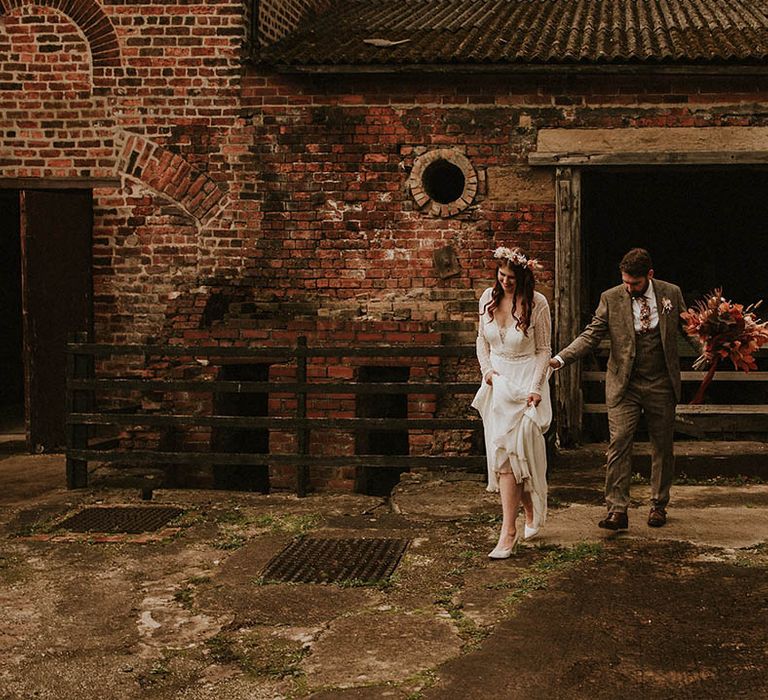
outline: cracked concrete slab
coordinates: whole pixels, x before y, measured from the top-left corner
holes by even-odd
[[[385,611],[381,613],[372,611],[340,618],[330,623],[329,627],[311,647],[311,654],[301,666],[310,682],[317,685],[331,685],[341,688],[385,681],[398,682],[434,667],[459,653],[461,641],[453,625],[447,620],[436,619],[433,615],[414,611],[407,613]]]

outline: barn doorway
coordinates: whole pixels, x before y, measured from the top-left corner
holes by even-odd
[[[0,433],[9,440],[16,436],[23,440],[25,433],[24,400],[23,314],[22,309],[21,253],[19,192],[14,190],[0,190],[0,321],[2,328],[0,335]]]
[[[3,386],[0,390],[0,416],[9,429],[25,433],[27,451],[46,452],[60,450],[65,444],[66,343],[73,332],[92,332],[92,192],[85,189],[30,190],[0,189],[0,319],[3,329],[0,351],[3,356]]]
[[[764,299],[767,306],[760,315],[768,314],[768,277],[765,273],[765,248],[768,238],[768,169],[734,167],[680,168],[666,166],[662,168],[585,168],[581,175],[581,209],[582,275],[581,322],[587,323],[597,305],[601,291],[620,283],[618,263],[624,253],[632,247],[645,247],[651,254],[657,277],[680,285],[688,306],[715,287],[722,287],[725,297],[746,305]],[[708,389],[708,402],[715,404],[768,405],[767,383],[756,374],[755,381],[717,381]],[[695,352],[681,344],[681,351],[689,356],[683,359],[683,404],[691,399],[698,385],[698,374],[689,371]],[[602,400],[603,385],[585,380],[582,384],[585,404]],[[602,371],[604,364],[599,358],[593,358],[592,367],[584,365],[588,379],[590,369]],[[768,370],[768,361],[764,355],[757,360],[761,370]],[[764,416],[751,416],[752,424],[760,420],[768,426]],[[585,421],[585,430],[589,432],[590,421]],[[603,434],[591,436],[602,440]]]
[[[602,290],[619,283],[618,262],[625,251],[634,246],[647,248],[652,256],[657,276],[680,286],[689,304],[714,287],[723,286],[725,297],[747,303],[768,298],[768,276],[765,272],[765,256],[768,239],[768,170],[736,169],[665,169],[639,171],[586,169],[582,174],[582,238],[584,249],[582,273],[587,285],[584,321],[590,318]]]

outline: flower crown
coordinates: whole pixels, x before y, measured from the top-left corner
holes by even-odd
[[[492,256],[496,259],[507,261],[512,265],[527,268],[532,271],[540,266],[536,259],[530,259],[525,255],[515,251],[507,247],[497,247]]]

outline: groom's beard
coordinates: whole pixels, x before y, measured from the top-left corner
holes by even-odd
[[[646,295],[647,292],[649,287],[648,281],[643,289],[643,290],[635,292],[630,292],[630,296],[634,299],[636,299]]]

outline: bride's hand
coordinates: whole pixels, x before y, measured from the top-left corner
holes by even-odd
[[[540,394],[531,392],[527,398],[527,405],[537,407],[541,401],[542,398]]]
[[[494,370],[491,370],[485,375],[484,380],[487,384],[492,386],[493,384],[493,377],[494,375],[498,375],[498,372]]]

